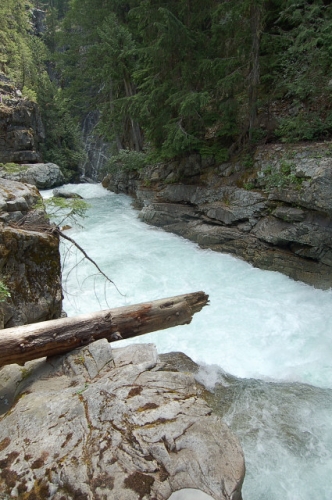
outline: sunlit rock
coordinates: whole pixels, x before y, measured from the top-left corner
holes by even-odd
[[[29,364],[20,382],[17,378],[17,368],[13,365],[12,379],[16,388],[16,403],[0,419],[0,457],[2,468],[0,479],[0,496],[18,496],[27,493],[38,495],[40,491],[55,500],[81,498],[93,500],[97,498],[129,500],[168,499],[174,492],[187,488],[202,491],[215,500],[240,500],[244,469],[243,455],[239,443],[219,417],[213,415],[210,408],[198,395],[196,384],[192,375],[164,370],[153,344],[131,346],[112,350],[106,340],[101,340],[65,356]],[[7,368],[7,388],[1,390],[10,393],[11,383]]]

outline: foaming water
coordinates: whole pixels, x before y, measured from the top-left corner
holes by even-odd
[[[131,206],[131,199],[123,195],[116,195],[105,190],[100,185],[67,185],[68,190],[81,194],[92,205],[82,223],[84,228],[75,227],[67,233],[78,242],[116,284],[123,295],[98,275],[94,267],[66,244],[62,250],[64,265],[63,280],[67,293],[63,307],[70,316],[91,311],[152,300],[179,294],[202,290],[210,295],[210,305],[197,314],[190,325],[157,332],[115,344],[119,346],[134,342],[154,342],[160,352],[183,351],[198,363],[210,365],[205,369],[205,384],[212,385],[218,380],[223,382],[216,385],[216,393],[221,390],[221,410],[226,420],[239,436],[245,451],[247,472],[244,488],[244,500],[275,500],[288,499],[307,500],[332,498],[330,483],[332,431],[331,417],[332,359],[332,291],[322,291],[290,279],[278,273],[258,270],[231,256],[200,249],[194,244],[176,236],[148,226],[140,221]],[[220,373],[221,368],[232,377]]]

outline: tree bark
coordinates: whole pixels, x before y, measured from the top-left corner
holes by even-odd
[[[187,324],[191,322],[193,314],[200,311],[208,302],[208,296],[203,292],[196,292],[159,300],[97,312],[69,318],[65,318],[5,329],[0,332],[0,367],[13,363],[23,364],[27,361],[47,356],[58,355],[105,337],[110,342],[133,337],[179,325]]]
[[[253,1],[250,6],[250,23],[252,40],[251,57],[251,69],[249,77],[249,140],[251,141],[253,137],[253,131],[256,125],[257,117],[257,109],[258,87],[260,79],[260,64],[259,60],[260,50],[260,41],[263,25],[263,13],[262,11],[263,7],[261,2]]]

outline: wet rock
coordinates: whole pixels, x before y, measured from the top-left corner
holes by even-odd
[[[32,21],[33,31],[36,36],[41,36],[45,33],[46,29],[46,12],[42,10],[37,8],[33,8],[31,11],[32,17]]]
[[[106,142],[102,135],[96,131],[98,125],[100,120],[100,112],[95,110],[96,111],[90,111],[84,118],[82,124],[82,136],[84,148],[86,153],[85,158],[80,165],[80,171],[82,174],[83,182],[89,182],[84,179],[89,178],[93,182],[100,180],[100,172],[102,172],[111,156],[112,144]]]
[[[164,371],[153,345],[136,345],[112,350],[106,340],[101,340],[65,356],[37,362],[28,366],[28,371],[20,381],[14,364],[11,375],[7,367],[7,386],[2,388],[2,396],[11,386],[11,379],[16,387],[16,402],[0,419],[0,495],[7,497],[28,493],[40,498],[40,491],[55,500],[82,498],[93,500],[97,498],[129,500],[168,499],[173,492],[186,488],[201,490],[216,500],[240,500],[244,469],[243,455],[239,443],[219,417],[213,415],[208,405],[198,396],[196,383],[192,375],[171,371]]]
[[[83,197],[76,193],[74,193],[59,189],[55,189],[54,191],[53,189],[53,196],[56,197],[64,198],[69,199],[83,199]]]

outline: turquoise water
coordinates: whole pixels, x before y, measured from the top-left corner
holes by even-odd
[[[70,316],[91,311],[146,301],[201,290],[210,295],[210,305],[194,316],[192,324],[146,335],[117,345],[135,342],[154,342],[160,352],[183,351],[202,366],[198,377],[220,396],[220,407],[226,421],[240,438],[246,457],[247,471],[243,491],[243,500],[330,500],[332,496],[332,347],[332,291],[320,291],[275,272],[261,271],[231,256],[200,249],[195,244],[142,223],[131,206],[131,198],[108,192],[98,185],[85,184],[66,187],[84,196],[91,205],[81,227],[74,227],[67,233],[78,242],[116,284],[123,295],[98,275],[92,265],[66,243],[62,249],[64,266],[63,279],[66,295],[63,307]]]

